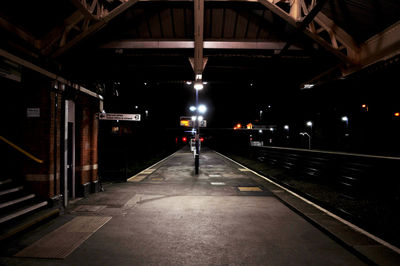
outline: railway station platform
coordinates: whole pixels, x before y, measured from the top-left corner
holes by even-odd
[[[104,191],[75,201],[66,209],[64,214],[32,231],[14,238],[3,244],[0,265],[365,265],[369,264],[396,265],[400,264],[400,257],[396,250],[361,232],[346,222],[251,170],[214,151],[205,149],[201,153],[199,175],[194,175],[194,158],[188,149],[182,149],[154,165],[133,176],[123,183],[104,183]]]

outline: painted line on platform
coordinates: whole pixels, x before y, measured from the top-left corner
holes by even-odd
[[[284,187],[270,179],[250,169],[236,161],[218,152],[214,151],[214,152],[223,157],[235,163],[240,166],[240,167],[249,169],[249,173],[250,172],[258,176],[275,185],[289,193],[321,211],[335,219],[348,226],[354,230],[370,238],[392,250],[398,254],[400,254],[400,249],[396,247],[376,236],[368,232],[346,220],[336,215],[316,204],[312,202],[292,191]]]
[[[126,180],[129,182],[133,182],[131,180],[135,179],[136,176],[137,178],[137,176],[145,174],[144,172],[149,171],[149,169],[150,169],[163,162],[168,159],[174,155],[179,152],[179,150],[177,151],[163,159],[158,162],[157,162],[154,164],[145,169],[133,176]],[[153,172],[156,170],[154,169],[152,172]]]

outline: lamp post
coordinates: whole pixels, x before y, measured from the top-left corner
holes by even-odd
[[[349,120],[347,116],[342,116],[341,119],[344,123],[345,121],[346,126],[346,130],[344,131],[346,131],[345,135],[346,137],[349,136],[348,130],[348,126]]]
[[[196,81],[194,84],[194,88],[196,92],[196,115],[195,126],[196,130],[195,139],[195,174],[198,175],[199,170],[199,166],[200,146],[200,136],[199,138],[200,133],[199,116],[199,111],[198,94],[199,90],[203,89],[203,84],[200,79],[200,81]]]
[[[311,149],[311,135],[306,132],[302,132],[301,134],[300,132],[300,135],[305,136],[307,136],[309,141],[308,142],[308,149]]]

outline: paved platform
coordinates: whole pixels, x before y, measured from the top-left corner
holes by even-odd
[[[215,152],[204,150],[200,158],[200,173],[196,176],[194,172],[194,162],[192,154],[184,149],[174,154],[157,164],[132,177],[125,183],[105,184],[104,191],[79,200],[70,205],[65,214],[47,224],[8,243],[7,247],[3,247],[0,261],[0,265],[364,265],[368,263],[368,259],[361,257],[359,252],[351,252],[341,244],[334,240],[335,236],[306,217],[320,216],[320,211],[304,203],[298,202],[282,189],[264,180],[248,169],[229,160]],[[62,259],[40,257],[29,251],[36,248],[41,239],[55,237],[66,238],[60,234],[52,233],[62,226],[66,227],[78,217],[94,217],[103,218],[102,226],[90,231],[87,239],[76,244],[60,239],[49,239],[57,248],[69,248]],[[308,216],[301,214],[300,209],[306,210]],[[373,241],[366,243],[367,247],[373,246]],[[325,217],[326,222],[332,225],[332,221]],[[286,202],[281,200],[287,196]],[[356,239],[353,241],[367,241]],[[378,252],[378,257],[383,255]]]

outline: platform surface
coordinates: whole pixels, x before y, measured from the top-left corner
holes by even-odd
[[[0,258],[0,264],[5,265],[366,265],[363,261],[284,204],[248,171],[212,151],[204,151],[201,155],[199,176],[194,174],[194,157],[189,151],[184,149],[175,153],[163,161],[130,178],[128,182],[104,185],[105,191],[93,194],[70,205],[64,215],[10,243]],[[107,217],[107,222],[94,231],[67,256],[63,259],[50,259],[23,257],[23,250],[31,246],[44,237],[50,238],[53,231],[81,216]]]

